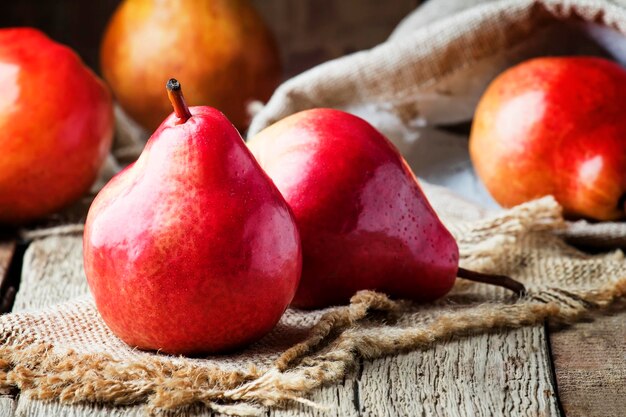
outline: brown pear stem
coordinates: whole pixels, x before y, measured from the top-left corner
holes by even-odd
[[[168,97],[174,109],[175,114],[179,119],[179,123],[184,123],[192,116],[190,112],[189,108],[186,103],[183,95],[180,83],[176,79],[172,78],[173,79],[169,79],[166,85]]]
[[[499,275],[487,274],[469,270],[458,267],[457,277],[466,279],[471,281],[494,285],[506,288],[514,292],[519,296],[525,294],[526,290],[523,284],[507,276]]]

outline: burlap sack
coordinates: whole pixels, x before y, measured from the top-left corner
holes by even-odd
[[[100,402],[112,404],[145,404],[154,410],[175,409],[199,403],[219,412],[246,415],[261,413],[264,407],[307,401],[307,394],[322,384],[338,381],[356,361],[430,345],[443,338],[504,327],[516,327],[549,320],[573,321],[593,309],[602,309],[626,294],[626,260],[620,251],[591,256],[568,246],[558,234],[582,237],[593,243],[623,244],[625,235],[619,224],[565,226],[558,205],[549,197],[506,211],[490,212],[483,206],[468,202],[446,189],[424,183],[426,195],[459,242],[462,267],[510,275],[526,284],[529,293],[520,300],[500,289],[478,284],[458,284],[448,297],[428,306],[389,299],[380,293],[360,292],[349,305],[311,312],[288,310],[278,326],[263,340],[241,351],[228,355],[194,358],[174,357],[131,349],[112,335],[99,317],[87,289],[81,266],[80,225],[28,233],[31,239],[52,239],[49,234],[68,234],[63,242],[73,248],[66,264],[73,265],[61,289],[81,297],[43,310],[13,313],[0,318],[0,390],[20,389],[22,395],[65,402]],[[320,66],[286,83],[255,119],[251,132],[295,111],[320,105],[343,108],[359,113],[381,128],[399,145],[417,172],[433,180],[458,186],[467,183],[432,163],[420,172],[422,150],[441,165],[463,167],[465,143],[455,143],[437,128],[470,118],[477,93],[492,76],[513,61],[548,50],[565,50],[573,45],[552,45],[545,39],[569,39],[574,32],[578,43],[597,51],[597,46],[579,34],[587,29],[562,21],[566,18],[608,25],[626,31],[626,10],[609,1],[494,1],[443,17],[434,15],[439,6],[451,13],[464,1],[450,2],[433,0],[404,21],[386,45]],[[115,155],[131,158],[137,145],[130,139]],[[568,36],[553,38],[565,29]],[[457,162],[446,159],[452,153]]]

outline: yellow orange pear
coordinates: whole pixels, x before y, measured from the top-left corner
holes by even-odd
[[[280,79],[280,62],[275,41],[271,33],[248,0],[125,0],[119,6],[108,25],[101,48],[101,65],[103,75],[110,85],[117,99],[128,114],[148,130],[154,130],[171,111],[170,104],[162,92],[162,81],[175,74],[186,85],[186,95],[189,105],[209,105],[219,109],[240,129],[245,129],[248,123],[247,104],[253,100],[267,101]]]

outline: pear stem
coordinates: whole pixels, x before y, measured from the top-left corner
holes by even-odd
[[[514,292],[519,296],[525,295],[526,290],[523,284],[507,276],[499,275],[487,274],[469,270],[458,267],[457,277],[473,281],[503,287]]]
[[[175,114],[179,119],[179,123],[185,123],[192,115],[187,104],[186,103],[182,91],[180,83],[176,79],[172,78],[173,79],[169,79],[166,85],[168,97],[174,109]]]

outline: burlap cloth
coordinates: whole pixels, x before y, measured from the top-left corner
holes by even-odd
[[[307,394],[320,385],[340,380],[360,358],[373,358],[410,349],[425,348],[445,338],[500,328],[528,325],[546,320],[574,321],[592,310],[602,309],[626,294],[626,260],[619,249],[590,256],[565,243],[562,236],[587,246],[611,247],[626,246],[626,235],[623,224],[564,223],[559,206],[549,197],[505,211],[492,211],[461,198],[450,190],[424,183],[424,188],[434,207],[460,243],[462,267],[510,275],[526,284],[529,293],[519,300],[501,289],[478,284],[459,283],[448,297],[433,304],[419,305],[367,291],[356,294],[349,305],[317,311],[288,310],[277,327],[261,341],[243,350],[228,355],[197,358],[174,357],[130,349],[109,332],[96,311],[83,278],[76,282],[76,292],[85,296],[44,310],[9,314],[0,318],[0,390],[20,390],[22,395],[65,402],[100,402],[114,404],[145,404],[153,411],[178,409],[200,403],[219,412],[246,415],[261,413],[264,407],[307,402]],[[479,91],[499,70],[522,58],[551,51],[607,53],[606,47],[616,46],[615,39],[597,41],[608,33],[596,27],[609,26],[626,33],[626,9],[611,1],[530,1],[512,0],[488,2],[432,0],[401,23],[388,42],[371,50],[327,63],[285,83],[254,120],[251,132],[300,109],[321,106],[344,108],[365,116],[394,140],[418,172],[437,183],[449,182],[459,190],[468,176],[443,175],[440,167],[431,163],[421,172],[420,153],[427,152],[429,162],[439,159],[464,171],[466,142],[456,143],[442,133],[463,131],[461,122],[469,119]],[[120,161],[132,160],[141,146],[141,134],[128,129],[120,137],[109,168],[115,170]],[[80,233],[80,226],[73,225],[26,234],[33,239],[53,233]],[[455,152],[461,163],[444,159]],[[443,138],[447,148],[428,138]],[[79,250],[72,254],[79,263],[82,255]]]

